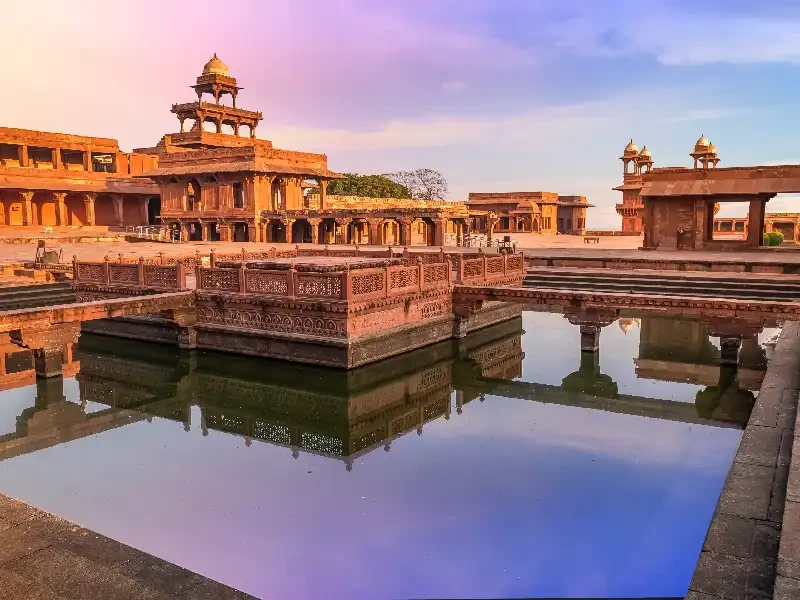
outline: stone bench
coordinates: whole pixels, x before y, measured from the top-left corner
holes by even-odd
[[[584,239],[584,243],[588,244],[589,243],[595,243],[595,244],[599,243],[599,236],[585,236]]]

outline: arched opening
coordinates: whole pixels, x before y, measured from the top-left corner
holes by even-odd
[[[275,177],[272,183],[271,188],[271,202],[273,210],[283,210],[283,200],[281,190],[280,182],[280,178]]]
[[[117,221],[114,208],[114,202],[108,195],[102,194],[104,195],[98,195],[95,200],[95,225],[102,226],[109,226],[116,225]]]
[[[413,219],[411,229],[411,245],[426,245],[430,246],[434,245],[435,235],[435,226],[433,222],[430,218],[425,217]]]
[[[278,220],[270,220],[267,226],[267,242],[283,243],[287,241],[285,224]]]
[[[239,135],[243,137],[252,137],[252,128],[250,125],[246,124],[241,124],[239,127]]]
[[[297,219],[292,225],[292,243],[314,243],[312,227],[310,223],[305,219]]]
[[[87,223],[86,207],[84,199],[81,195],[68,194],[65,199],[65,203],[67,214],[67,221],[70,226],[81,226]]]
[[[188,241],[202,241],[202,227],[201,223],[197,222],[192,222],[187,225],[188,233]]]
[[[359,245],[369,243],[369,233],[368,224],[365,220],[359,219],[353,219],[347,226],[347,243]]]
[[[35,193],[32,200],[32,205],[34,224],[45,226],[53,226],[57,225],[57,205],[51,193]]]
[[[207,224],[208,238],[209,241],[220,241],[221,238],[219,229],[216,223]]]
[[[195,179],[191,179],[187,185],[187,210],[191,212],[202,210],[201,203],[201,188],[199,182]]]
[[[401,227],[399,222],[394,219],[386,219],[379,224],[379,240],[377,243],[381,245],[401,245]]]
[[[234,135],[236,132],[235,126],[230,122],[224,120],[221,127],[221,133],[230,135]]]
[[[232,234],[234,242],[245,242],[249,241],[248,227],[246,223],[234,223],[232,227]]]
[[[158,224],[160,215],[161,207],[161,201],[159,196],[154,196],[149,198],[147,202],[148,225],[154,225]]]
[[[317,241],[321,244],[333,244],[337,242],[336,236],[337,232],[337,226],[335,220],[332,218],[325,218],[320,222]]]
[[[211,119],[205,119],[202,126],[203,131],[211,133],[217,133],[218,129],[217,126],[217,122]]]
[[[144,202],[147,202],[139,197],[127,196],[123,199],[122,211],[123,225],[140,226],[148,224],[146,215]]]

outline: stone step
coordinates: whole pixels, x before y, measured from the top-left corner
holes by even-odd
[[[526,280],[531,281],[551,281],[561,285],[585,283],[601,283],[605,282],[620,283],[630,286],[657,286],[678,289],[697,289],[726,291],[733,290],[763,290],[771,293],[782,294],[786,293],[800,296],[800,278],[783,278],[772,281],[768,279],[743,277],[693,277],[687,278],[678,276],[674,277],[651,277],[647,274],[640,274],[633,272],[609,272],[604,274],[575,272],[571,273],[557,272],[542,270],[528,270]]]
[[[24,309],[75,303],[77,298],[74,292],[60,294],[54,294],[27,299],[5,300],[0,298],[0,311],[4,311]]]
[[[779,291],[740,286],[724,287],[687,286],[679,287],[662,285],[655,283],[648,285],[632,283],[625,280],[609,281],[582,281],[527,277],[523,282],[523,287],[533,287],[553,289],[591,291],[618,293],[638,293],[645,294],[723,298],[750,300],[793,301],[800,299],[800,291],[783,290]]]
[[[748,274],[736,275],[725,273],[716,274],[702,273],[669,273],[650,271],[620,271],[605,269],[578,269],[531,268],[525,273],[529,276],[552,277],[567,280],[606,280],[640,282],[651,283],[655,282],[678,285],[684,284],[707,285],[727,284],[748,286],[759,286],[779,288],[791,288],[800,289],[800,277],[780,275],[772,276],[752,275]]]
[[[0,299],[22,297],[36,295],[43,295],[55,293],[60,293],[72,291],[72,287],[70,283],[51,283],[49,284],[30,285],[20,286],[12,286],[4,288],[0,288]]]

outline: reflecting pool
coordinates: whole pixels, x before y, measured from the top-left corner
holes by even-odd
[[[39,381],[0,392],[0,491],[108,536],[262,598],[405,598],[624,597],[683,596],[766,366],[764,341],[772,332],[744,333],[734,355],[699,322],[631,314],[601,329],[598,352],[582,352],[580,329],[558,313],[524,311],[522,317],[459,339],[348,372],[209,353],[181,353],[166,347],[84,335],[78,348],[79,372],[72,378]]]

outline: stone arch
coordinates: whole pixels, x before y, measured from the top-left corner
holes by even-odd
[[[32,198],[33,224],[44,226],[54,226],[58,224],[57,217],[57,204],[51,192],[36,192]]]
[[[201,187],[199,182],[195,177],[187,182],[186,190],[187,196],[187,210],[191,212],[194,211],[198,211],[202,210],[201,191]]]
[[[99,226],[108,226],[117,225],[117,218],[115,213],[114,202],[111,197],[105,194],[99,194],[95,200],[95,224]]]
[[[249,242],[249,232],[247,223],[241,222],[237,222],[232,225],[232,241],[237,242]]]
[[[23,203],[18,192],[13,191],[0,192],[2,200],[3,218],[2,223],[6,225],[15,226],[19,226],[23,225]]]
[[[239,125],[238,130],[239,136],[246,137],[253,137],[253,129],[251,125],[249,124],[244,123]],[[243,128],[246,128],[246,136],[244,136],[242,132]]]
[[[436,226],[432,219],[428,217],[417,217],[412,221],[411,228],[411,236],[410,245],[422,245],[433,246],[436,238]]]
[[[296,219],[292,225],[291,234],[292,243],[313,243],[315,242],[313,229],[310,223],[305,219]]]
[[[147,201],[148,225],[156,225],[160,220],[161,205],[161,201],[160,196],[151,196]]]
[[[271,186],[270,192],[271,204],[273,210],[280,210],[283,208],[284,200],[282,196],[280,182],[280,178],[276,176],[273,180]]]
[[[277,219],[271,219],[267,225],[267,241],[269,242],[282,243],[287,241],[285,224],[281,221]]]
[[[86,205],[83,196],[79,194],[68,194],[65,198],[65,203],[67,215],[67,223],[72,226],[81,226],[87,223]]]
[[[368,243],[369,229],[369,223],[364,219],[358,218],[354,218],[346,225],[347,229],[346,242],[348,243],[360,245],[361,244]]]
[[[333,244],[337,242],[336,235],[336,223],[334,218],[323,218],[318,227],[318,243],[323,244]]]
[[[402,245],[402,227],[400,222],[394,218],[387,218],[382,220],[381,220],[378,226],[379,238],[378,244],[383,245]]]

